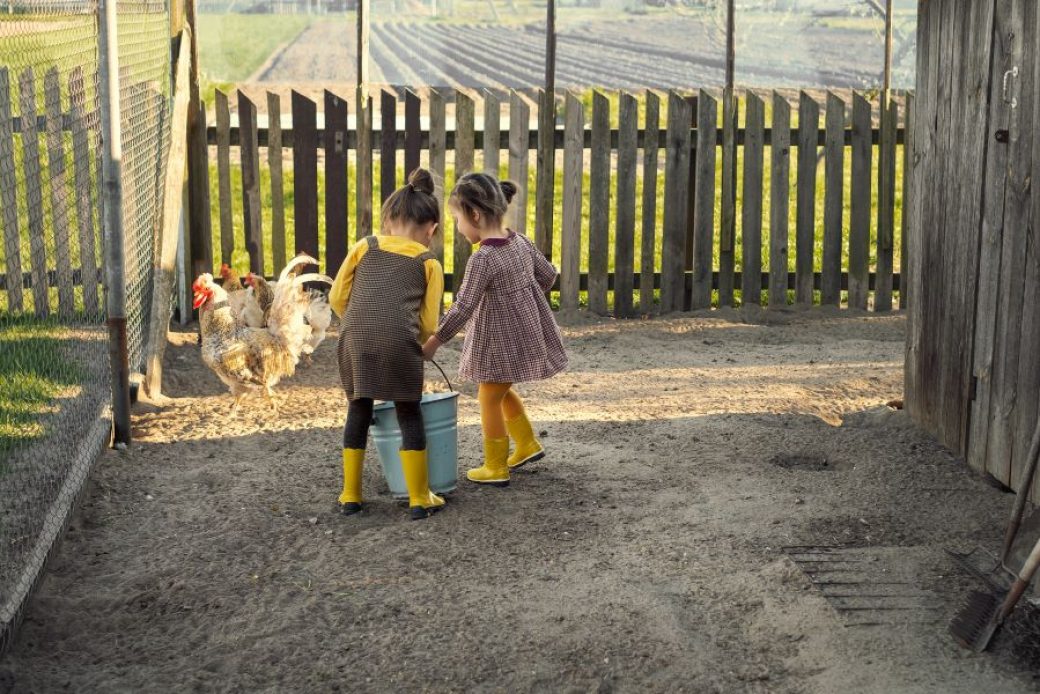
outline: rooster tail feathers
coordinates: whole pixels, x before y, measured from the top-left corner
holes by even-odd
[[[288,279],[293,276],[298,272],[298,268],[305,265],[317,265],[318,261],[311,256],[305,253],[300,253],[290,261],[281,272],[278,279],[278,283],[282,284]]]

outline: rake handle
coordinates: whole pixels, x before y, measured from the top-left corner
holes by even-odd
[[[1040,416],[1037,421],[1032,438],[1026,465],[1022,472],[1009,524],[1006,533],[1001,558],[1002,563],[1006,562],[1021,524],[1026,501],[1032,484],[1040,455]]]
[[[1026,561],[1021,572],[1011,588],[998,613],[998,620],[1002,622],[1011,612],[1032,580],[1040,563],[1040,540],[1038,540]]]

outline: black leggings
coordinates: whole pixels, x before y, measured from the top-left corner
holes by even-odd
[[[358,398],[349,402],[348,414],[344,430],[343,447],[349,449],[364,449],[367,443],[368,431],[373,418],[373,410],[374,404],[372,398]],[[422,451],[426,449],[425,430],[419,401],[396,401],[395,405],[397,417],[402,434],[402,450]]]

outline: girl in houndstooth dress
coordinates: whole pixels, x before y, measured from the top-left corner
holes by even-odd
[[[419,168],[409,176],[409,183],[389,196],[381,211],[381,235],[362,238],[351,250],[338,273],[330,292],[330,304],[341,320],[338,350],[340,378],[349,403],[343,446],[343,490],[339,499],[342,514],[352,515],[362,511],[362,467],[375,399],[394,401],[402,436],[402,469],[409,494],[411,518],[421,520],[444,505],[444,500],[429,490],[425,430],[420,405],[424,372],[421,344],[436,328],[443,297],[443,271],[429,246],[439,226],[440,210],[430,173]]]
[[[509,203],[517,191],[516,184],[475,172],[461,177],[447,202],[459,231],[470,243],[481,245],[467,263],[464,280],[451,309],[444,316],[436,333],[424,345],[424,356],[431,360],[439,346],[453,338],[467,323],[459,376],[479,383],[478,394],[484,438],[485,463],[467,473],[467,478],[475,483],[508,486],[510,470],[544,457],[544,448],[535,436],[519,396],[511,386],[515,383],[546,379],[562,371],[568,362],[559,330],[545,296],[556,280],[557,271],[527,238],[504,228],[503,221]],[[509,456],[509,437],[516,443],[514,453]]]

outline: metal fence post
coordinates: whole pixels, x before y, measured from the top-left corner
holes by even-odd
[[[103,149],[102,198],[105,284],[110,363],[112,374],[113,413],[114,423],[114,446],[120,448],[130,444],[130,398],[127,342],[126,289],[124,254],[121,123],[116,0],[102,0],[99,4],[99,78]]]

